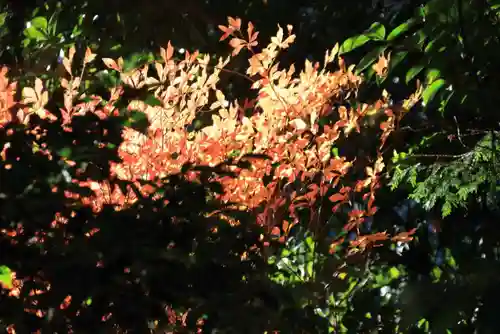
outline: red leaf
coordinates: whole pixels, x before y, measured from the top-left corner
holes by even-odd
[[[224,25],[218,25],[219,29],[224,32],[224,33],[219,40],[220,41],[222,41],[229,37],[234,31],[234,29],[230,27],[222,26]]]
[[[345,200],[347,196],[344,194],[337,193],[329,197],[329,200],[334,203],[336,202],[343,201]]]

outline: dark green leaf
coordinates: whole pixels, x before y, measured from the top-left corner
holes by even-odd
[[[404,40],[404,45],[407,49],[416,50],[421,50],[428,36],[422,31],[424,30],[418,30],[414,35],[410,36]]]
[[[145,100],[144,102],[149,105],[152,106],[161,106],[162,104],[162,102],[158,99],[152,95],[149,95]]]
[[[418,65],[411,68],[410,68],[406,74],[406,83],[408,83],[424,69],[424,66],[420,65]]]
[[[376,61],[381,53],[382,53],[386,50],[388,46],[380,46],[366,54],[361,60],[357,66],[356,68],[356,72],[359,73],[366,69],[368,67]]]
[[[398,66],[400,62],[407,56],[408,52],[406,51],[400,51],[402,52],[397,52],[395,55],[391,57],[391,61],[389,63],[389,71],[391,71]]]
[[[440,106],[438,110],[439,110],[442,115],[445,111],[448,104],[451,99],[451,98],[454,94],[454,91],[450,91],[452,92],[449,92],[448,96],[442,100]]]
[[[147,115],[142,112],[132,110],[129,114],[129,118],[125,121],[124,126],[126,126],[134,129],[140,132],[144,133],[149,125],[149,121],[147,117]]]

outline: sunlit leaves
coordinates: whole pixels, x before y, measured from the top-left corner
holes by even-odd
[[[86,50],[84,58],[84,63],[85,65],[92,62],[96,57],[96,54],[93,54],[90,48],[87,47]]]
[[[370,41],[369,37],[365,35],[359,35],[352,37],[343,42],[340,48],[339,53],[340,55],[346,53],[350,52],[360,47]]]
[[[350,52],[362,46],[371,40],[377,41],[384,40],[386,32],[385,27],[380,23],[376,22],[369,27],[364,33],[347,39],[342,44],[339,51],[339,54],[342,54]]]
[[[387,233],[362,234],[360,230],[366,219],[376,213],[375,196],[384,167],[381,148],[394,127],[396,116],[388,109],[384,111],[382,132],[374,138],[376,148],[369,167],[362,166],[355,180],[348,178],[357,160],[347,158],[332,146],[339,140],[350,140],[354,132],[363,132],[363,119],[373,107],[365,104],[347,105],[347,99],[355,98],[362,79],[342,58],[337,57],[341,47],[337,44],[325,53],[324,64],[305,61],[300,71],[293,65],[287,67],[280,65],[279,56],[296,40],[291,26],[281,27],[266,45],[254,50],[258,35],[252,23],[248,23],[245,30],[241,18],[228,18],[228,25],[219,27],[235,55],[240,54],[249,57],[248,81],[255,92],[255,100],[232,99],[219,84],[220,76],[231,57],[214,62],[210,56],[186,51],[183,59],[174,59],[174,49],[169,42],[157,59],[123,59],[101,58],[107,69],[100,74],[111,72],[121,80],[108,80],[106,97],[88,94],[81,89],[81,72],[73,62],[76,50],[72,47],[63,59],[64,77],[60,80],[64,93],[64,107],[59,110],[65,132],[81,131],[82,140],[87,140],[87,133],[98,129],[98,122],[117,117],[121,122],[119,129],[123,141],[119,147],[108,145],[104,139],[110,130],[88,145],[93,149],[117,151],[120,159],[112,160],[109,175],[103,175],[93,161],[77,172],[88,176],[89,180],[73,182],[89,191],[91,195],[67,192],[65,196],[91,208],[96,215],[106,210],[124,210],[132,207],[144,196],[156,196],[156,186],[161,185],[165,177],[182,174],[190,181],[203,184],[209,181],[217,184],[209,187],[203,203],[222,203],[250,216],[266,230],[261,243],[277,242],[286,243],[294,228],[311,221],[321,228],[328,223],[318,210],[320,203],[326,210],[342,217],[343,232],[328,242],[326,249],[336,252],[348,233],[354,237],[344,244],[353,251],[345,253],[349,255],[361,252],[390,237]],[[23,102],[33,109],[41,109],[48,104],[48,95],[41,80],[37,79],[34,88],[24,87]],[[56,151],[65,166],[76,167],[80,162],[75,159],[77,144],[62,147]],[[227,217],[217,209],[206,213],[235,226],[241,223],[236,219]],[[389,57],[379,53],[376,71],[383,75],[389,63]],[[371,39],[385,38],[385,27],[375,24],[369,33]],[[97,57],[88,47],[84,53],[82,69]],[[314,263],[307,260],[302,269],[308,278],[315,275]],[[87,116],[90,121],[82,129],[71,125]],[[353,209],[351,205],[355,196],[365,204],[362,209]],[[389,96],[385,93],[377,104],[379,110],[386,107]],[[315,248],[313,237],[304,244],[310,250]]]
[[[229,25],[227,27],[222,25],[219,25],[219,29],[225,33],[221,36],[220,41],[224,40],[235,32],[240,30],[242,22],[240,18],[238,18],[228,17],[228,21]]]
[[[44,107],[48,102],[49,98],[48,93],[43,87],[43,81],[37,78],[35,81],[35,88],[27,87],[23,88],[22,94],[23,96],[23,103],[31,105],[32,109],[36,114],[42,118],[53,117],[51,113],[45,110]]]
[[[367,37],[368,37],[372,40],[383,40],[385,39],[386,31],[385,26],[378,22],[374,22],[370,27],[365,33]]]
[[[390,55],[389,53],[386,58],[385,54],[384,56],[382,53],[379,57],[378,62],[372,66],[373,69],[377,75],[381,77],[385,77],[387,74],[389,69]]]
[[[339,51],[339,47],[340,48],[338,43],[336,43],[334,47],[330,50],[327,50],[325,53],[324,66],[326,66],[331,63],[333,62]]]
[[[435,95],[442,89],[445,84],[445,80],[443,79],[438,79],[433,82],[428,86],[424,89],[423,94],[422,92],[423,103],[427,105],[431,102]]]
[[[410,19],[410,20],[401,24],[392,30],[387,37],[387,40],[390,41],[395,39],[399,37],[409,30],[413,25],[415,22],[415,21]]]
[[[114,70],[121,72],[123,67],[123,60],[121,57],[117,60],[119,61],[116,61],[110,58],[103,58],[102,60],[107,67]]]
[[[284,49],[289,48],[290,44],[294,42],[296,36],[292,34],[291,35],[292,27],[288,25],[288,31],[289,35],[283,40],[284,34],[283,30],[281,26],[278,26],[278,32],[276,36],[272,37],[271,36],[271,41],[272,45],[273,45],[280,49]]]
[[[44,17],[36,17],[30,21],[29,27],[27,27],[24,31],[25,36],[30,39],[37,40],[43,40],[47,38],[48,36],[48,22],[46,18]]]

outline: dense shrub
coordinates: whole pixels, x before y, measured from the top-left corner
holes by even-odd
[[[395,109],[386,93],[373,105],[356,101],[356,93],[363,80],[337,56],[338,45],[326,52],[323,64],[306,62],[303,70],[296,74],[293,66],[281,69],[277,56],[295,41],[291,26],[280,28],[267,46],[259,47],[252,23],[243,30],[240,18],[229,18],[227,26],[220,26],[236,57],[243,49],[251,55],[245,75],[256,95],[230,102],[218,82],[231,58],[212,63],[209,56],[186,52],[184,60],[174,61],[170,42],[155,62],[135,69],[124,68],[123,59],[102,58],[114,83],[98,96],[83,84],[86,67],[97,57],[87,48],[81,68],[77,69],[73,47],[62,61],[66,74],[60,81],[61,89],[50,96],[40,79],[22,90],[22,99],[16,99],[17,85],[8,83],[5,69],[0,75],[2,128],[0,132],[2,155],[0,162],[0,262],[14,272],[13,287],[8,281],[1,302],[4,315],[0,321],[21,333],[36,330],[54,332],[104,330],[144,332],[153,327],[210,331],[214,328],[231,332],[298,331],[309,330],[322,321],[289,296],[286,288],[270,279],[276,268],[267,264],[267,258],[299,228],[310,230],[314,238],[325,241],[332,256],[354,256],[386,240],[408,241],[411,232],[391,236],[362,226],[376,211],[375,198],[384,166],[383,145],[405,112],[420,98],[418,92]],[[344,155],[339,148],[355,144],[365,127],[372,140],[365,160]],[[374,128],[368,118],[380,113],[386,117]],[[381,55],[377,68],[382,75],[388,60]],[[341,225],[332,225],[332,214]]]

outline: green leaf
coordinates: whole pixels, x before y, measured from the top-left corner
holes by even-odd
[[[432,270],[432,274],[434,278],[434,279],[436,282],[439,281],[440,278],[442,274],[442,271],[439,267],[435,266]]]
[[[405,39],[403,43],[404,47],[411,50],[422,50],[423,47],[428,37],[423,30],[418,30],[416,33],[406,38]]]
[[[356,68],[356,72],[359,73],[366,69],[368,67],[376,61],[381,53],[382,53],[386,50],[388,46],[380,46],[366,54],[360,61]]]
[[[441,72],[437,69],[429,69],[427,72],[426,76],[428,84],[434,82],[437,78],[441,76]]]
[[[419,320],[417,324],[418,328],[422,328],[423,326],[428,324],[427,320],[424,318],[423,318]]]
[[[145,113],[133,110],[129,112],[129,117],[125,121],[123,125],[127,127],[129,127],[142,133],[145,133],[147,128],[149,125],[149,121]]]
[[[158,99],[152,95],[149,95],[145,100],[144,102],[149,105],[152,106],[161,106],[162,104],[162,102]]]
[[[440,103],[439,111],[442,115],[444,113],[448,104],[455,92],[453,91],[452,91],[448,93],[446,98],[443,99]]]
[[[445,258],[447,263],[451,268],[456,269],[457,269],[457,264],[454,257],[453,256],[450,249],[448,247],[445,251]]]
[[[407,73],[406,74],[406,83],[408,83],[424,69],[424,66],[422,65],[418,65],[409,69]]]
[[[397,279],[400,275],[400,271],[395,267],[393,267],[389,269],[389,275],[391,279]]]
[[[365,79],[367,82],[372,80],[372,79],[375,74],[375,72],[373,68],[371,67],[369,67],[364,74]],[[378,76],[377,77],[378,79]]]
[[[442,209],[442,217],[444,218],[450,215],[452,211],[452,204],[449,202],[447,201],[443,204]]]
[[[334,157],[338,158],[339,156],[339,149],[337,147],[333,147],[332,149],[332,153],[334,156]]]
[[[8,13],[7,12],[3,12],[1,13],[0,14],[0,26],[3,26],[5,24],[5,20],[7,17]]]
[[[387,36],[387,40],[389,41],[393,40],[402,34],[407,31],[412,27],[415,22],[413,19],[411,19],[404,23],[403,23],[391,31],[389,35]]]
[[[441,42],[443,38],[446,38],[445,32],[443,31],[442,30],[435,38],[430,41],[429,42],[424,49],[424,53],[430,53],[434,50],[436,46],[443,46],[439,44]]]
[[[310,236],[308,236],[305,240],[305,242],[308,247],[310,251],[314,251],[315,245],[315,243],[312,237]]]
[[[386,32],[385,26],[378,22],[375,22],[367,29],[365,33],[367,37],[373,40],[384,40]]]
[[[43,32],[47,32],[48,24],[48,22],[46,18],[44,17],[37,17],[33,19],[32,18],[31,23],[32,27],[34,27],[39,30]]]
[[[359,35],[349,38],[343,42],[341,46],[339,51],[339,55],[350,52],[355,49],[367,43],[370,39],[368,36],[364,35]]]
[[[72,151],[70,147],[65,147],[63,148],[58,152],[61,157],[66,158],[70,158]]]
[[[24,34],[28,39],[33,40],[44,40],[46,39],[46,35],[44,33],[33,26],[29,27],[24,30]]]
[[[391,71],[406,57],[408,53],[407,51],[402,51],[395,54],[395,55],[391,57],[391,61],[389,63],[389,71]]]
[[[313,261],[309,261],[306,265],[306,270],[307,276],[308,278],[312,278],[313,276],[313,263],[314,265]]]
[[[11,270],[7,266],[4,265],[0,266],[0,284],[7,288],[12,288],[12,274]]]
[[[434,97],[439,90],[443,87],[445,83],[445,79],[439,79],[435,81],[424,90],[422,94],[423,100],[423,101],[427,106],[429,103]]]

